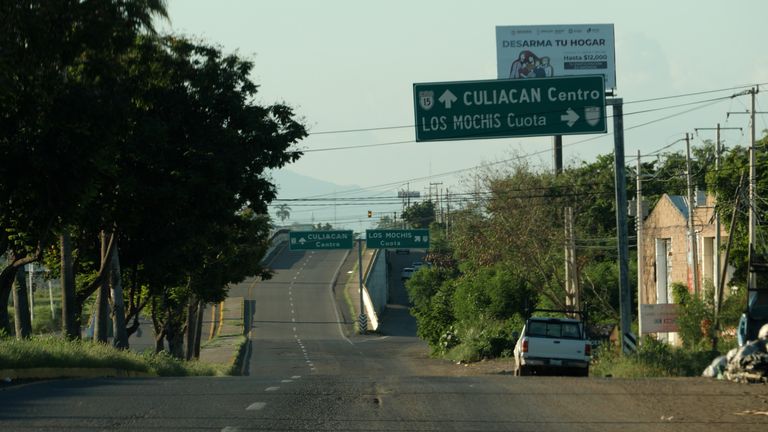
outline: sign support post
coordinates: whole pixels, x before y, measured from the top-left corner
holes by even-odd
[[[362,238],[357,238],[358,256],[358,266],[359,286],[359,290],[360,312],[359,319],[360,333],[364,335],[367,331],[367,316],[365,312],[365,308],[363,296],[363,268],[362,251],[363,243]]]

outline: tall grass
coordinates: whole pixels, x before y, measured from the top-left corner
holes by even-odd
[[[646,336],[642,341],[639,351],[635,354],[622,355],[618,347],[611,345],[602,345],[595,352],[591,368],[591,376],[609,376],[621,378],[671,377],[676,376],[700,376],[703,371],[719,353],[707,350],[674,347]]]
[[[140,354],[125,350],[119,350],[107,345],[90,341],[76,340],[71,341],[51,336],[38,336],[28,340],[19,340],[11,338],[0,339],[0,369],[49,368],[110,368],[154,374],[161,376],[187,376],[222,375],[226,372],[220,367],[195,361],[189,362],[176,359],[164,353],[144,353]]]

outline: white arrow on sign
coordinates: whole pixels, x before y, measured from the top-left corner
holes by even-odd
[[[304,245],[306,242],[305,238],[301,238],[297,241],[302,245]]]
[[[566,113],[566,114],[561,115],[561,121],[567,121],[567,125],[572,128],[573,124],[581,117],[578,114],[569,107]]]
[[[444,105],[446,109],[450,109],[452,105],[452,103],[456,102],[458,99],[450,90],[446,90],[439,98],[438,101],[444,104]]]

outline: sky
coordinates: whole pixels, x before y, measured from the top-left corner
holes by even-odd
[[[311,182],[310,178],[338,185],[327,192],[334,196],[391,197],[403,188],[427,194],[430,182],[453,192],[465,190],[473,167],[519,157],[540,170],[553,169],[552,137],[537,137],[431,142],[415,142],[413,83],[497,79],[496,26],[614,24],[617,96],[624,100],[625,155],[650,154],[667,145],[670,151],[683,150],[685,132],[693,134],[693,144],[715,139],[715,131],[694,132],[696,128],[739,127],[744,129],[723,131],[725,146],[749,145],[749,116],[729,113],[746,111],[750,105],[749,96],[727,97],[757,84],[767,85],[756,97],[757,111],[768,111],[768,58],[760,32],[768,15],[768,3],[763,0],[712,1],[708,0],[645,1],[641,2],[547,0],[542,2],[433,0],[372,2],[360,0],[168,0],[169,21],[158,26],[163,31],[198,38],[254,61],[253,81],[259,85],[258,104],[287,103],[309,128],[310,135],[298,145],[306,155],[275,175],[281,200],[314,196],[316,190],[307,186],[305,194],[295,180]],[[371,202],[361,206],[305,207],[290,201],[293,222],[325,222],[333,216],[339,225],[363,226],[403,207],[395,203]],[[563,160],[566,166],[595,161],[595,156],[612,152],[614,144],[610,120],[607,133],[564,136]],[[768,114],[757,115],[758,140],[768,125]],[[367,210],[374,211],[375,218],[367,220]]]

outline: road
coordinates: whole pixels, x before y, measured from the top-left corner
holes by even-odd
[[[0,388],[0,429],[4,431],[177,430],[223,431],[276,430],[349,431],[353,430],[382,431],[639,431],[765,430],[768,425],[768,398],[765,386],[750,386],[700,379],[667,379],[627,380],[603,378],[515,377],[508,374],[466,375],[473,369],[429,358],[426,346],[413,336],[401,285],[393,280],[392,308],[385,313],[383,335],[349,336],[350,323],[330,286],[336,272],[345,278],[354,261],[343,252],[292,252],[283,250],[272,263],[277,272],[273,280],[260,282],[247,281],[233,288],[233,295],[246,296],[253,313],[250,354],[247,363],[248,376],[215,378],[80,379],[39,382]],[[411,258],[401,257],[403,266]]]

